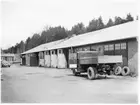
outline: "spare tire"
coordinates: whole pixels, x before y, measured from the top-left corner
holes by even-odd
[[[91,80],[96,78],[97,70],[97,69],[93,67],[89,67],[87,71],[88,80],[89,78]]]
[[[121,74],[122,69],[121,66],[117,66],[115,69],[114,73],[116,74],[114,75],[118,75]]]
[[[130,71],[129,67],[125,66],[122,68],[122,70],[121,74],[124,76],[128,75],[129,73],[130,75]]]

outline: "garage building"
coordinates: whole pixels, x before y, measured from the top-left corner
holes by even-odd
[[[45,52],[45,55],[44,60],[47,62],[43,64],[45,64],[49,67],[68,68],[69,61],[69,57],[70,53],[76,52],[79,51],[87,51],[85,50],[93,51],[97,50],[100,54],[101,55],[122,55],[123,57],[123,65],[125,66],[129,66],[131,72],[136,73],[137,73],[138,69],[138,37],[137,33],[138,29],[138,21],[131,21],[133,22],[129,22],[122,24],[118,25],[107,28],[106,28],[92,32],[87,33],[71,37],[72,38],[67,38],[60,42],[56,44],[52,44],[51,47],[47,47],[48,42],[45,46],[46,46],[46,49],[42,47],[41,50],[41,51]],[[24,53],[23,54],[33,53],[28,51]],[[41,52],[38,50],[36,50],[36,52]],[[33,48],[36,49],[38,48]]]
[[[93,51],[97,50],[100,54],[101,55],[122,55],[123,57],[123,65],[125,66],[129,66],[129,67],[132,73],[133,72],[137,73],[138,67],[138,37],[137,33],[138,29],[138,21],[132,21],[134,22],[130,22],[114,26],[100,30],[83,34],[76,36],[73,37],[67,40],[62,43],[58,44],[58,45],[53,47],[52,50],[55,49],[63,49],[63,50],[67,48],[69,49],[69,53],[73,52],[82,51],[87,51],[85,50]]]

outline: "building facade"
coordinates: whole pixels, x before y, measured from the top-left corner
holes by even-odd
[[[32,53],[37,52],[39,53],[38,58],[36,55],[36,59],[38,59],[39,65],[41,64],[42,66],[56,68],[69,68],[69,59],[70,53],[81,51],[98,51],[99,53],[99,55],[122,55],[123,59],[123,66],[128,66],[133,74],[138,74],[138,42],[137,37],[138,39],[137,30],[137,21],[133,21],[135,22],[130,22],[123,24],[111,27],[93,32],[86,33],[82,35],[74,36],[73,37],[62,40],[56,41],[42,45],[40,45],[45,47],[39,48],[38,47],[30,51],[24,52],[26,60],[26,65],[29,65],[29,61],[31,54]],[[41,49],[41,51],[39,50],[37,49]]]

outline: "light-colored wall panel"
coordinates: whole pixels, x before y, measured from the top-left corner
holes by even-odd
[[[128,44],[128,65],[131,71],[134,75],[138,75],[138,44],[137,40],[131,40],[133,41],[129,41]]]
[[[51,65],[51,56],[49,55],[45,55],[45,65],[46,67],[50,67]]]

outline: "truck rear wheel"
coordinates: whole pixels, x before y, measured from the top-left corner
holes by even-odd
[[[97,70],[97,69],[93,67],[89,67],[87,71],[88,80],[89,78],[91,80],[96,78]]]

